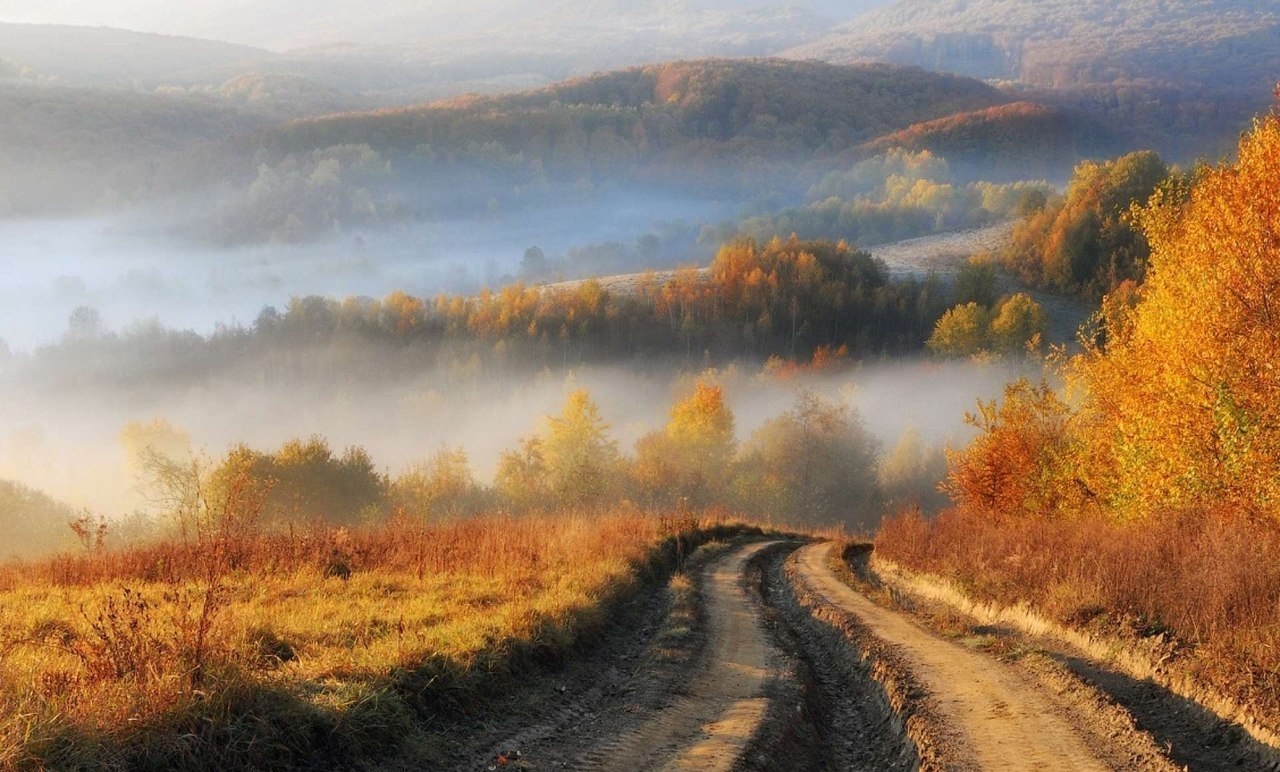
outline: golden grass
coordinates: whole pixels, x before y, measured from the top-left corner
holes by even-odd
[[[402,749],[432,725],[473,707],[527,669],[560,659],[604,630],[617,603],[651,579],[674,569],[683,554],[711,535],[728,533],[723,523],[642,515],[566,516],[514,519],[497,517],[440,526],[389,525],[362,531],[256,536],[233,545],[214,594],[207,653],[199,660],[194,643],[208,589],[198,547],[172,544],[7,568],[0,572],[0,767],[31,766],[258,766],[320,759],[335,767]]]

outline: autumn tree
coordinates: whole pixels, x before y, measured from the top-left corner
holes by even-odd
[[[1004,262],[1027,281],[1054,289],[1098,297],[1129,279],[1142,280],[1146,267],[1148,244],[1140,230],[1135,228],[1128,215],[1132,205],[1145,203],[1159,188],[1170,180],[1171,170],[1155,152],[1142,150],[1105,163],[1086,162],[1077,167],[1064,199],[1032,213],[1016,227],[1010,248],[1004,253]]]
[[[745,446],[734,488],[740,508],[769,516],[812,525],[842,524],[868,527],[874,524],[879,513],[879,496],[876,483],[878,444],[864,426],[859,416],[846,406],[834,403],[811,392],[801,394],[792,409],[758,429]]]
[[[1016,293],[1003,299],[997,307],[990,329],[991,343],[995,351],[1008,355],[1041,347],[1048,332],[1048,318],[1042,306],[1025,293]]]
[[[967,357],[988,350],[990,343],[991,310],[974,302],[969,302],[950,309],[936,323],[933,334],[928,341],[927,346],[937,354],[944,357]]]
[[[504,453],[500,462],[496,483],[499,492],[510,502],[519,507],[545,508],[550,505],[570,507],[593,507],[606,503],[621,491],[622,468],[616,442],[608,436],[608,427],[587,390],[579,389],[569,393],[562,414],[545,417],[545,427],[539,435],[522,440],[519,450]]]
[[[1042,307],[1026,293],[1017,293],[1003,298],[993,307],[982,306],[975,302],[969,302],[952,308],[939,319],[928,342],[928,347],[940,356],[954,358],[986,354],[1010,355],[1039,350],[1048,331],[1048,318]]]
[[[335,455],[324,437],[314,436],[307,440],[290,440],[274,453],[260,452],[242,444],[233,448],[213,472],[212,482],[216,490],[222,490],[244,478],[271,489],[264,507],[264,518],[271,523],[322,521],[338,524],[349,525],[380,516],[385,499],[387,482],[376,470],[367,451],[359,447],[348,448],[340,455]]]
[[[1262,119],[1241,142],[1238,162],[1203,171],[1188,191],[1161,191],[1136,219],[1152,248],[1148,276],[1136,305],[1113,303],[1105,348],[1096,348],[1075,361],[1075,375],[1084,388],[1091,444],[1103,449],[1088,467],[1113,508],[1142,515],[1171,507],[1219,506],[1237,512],[1277,515],[1280,497],[1280,373],[1274,358],[1280,347],[1280,129],[1280,117]]]
[[[122,428],[119,434],[119,439],[125,454],[127,466],[135,476],[142,473],[148,450],[174,461],[187,461],[192,453],[192,445],[189,433],[164,418],[158,417],[149,421],[129,421]]]
[[[909,506],[916,506],[927,512],[935,512],[943,508],[949,501],[948,497],[938,489],[947,476],[947,461],[944,449],[941,445],[928,443],[918,428],[912,424],[904,429],[897,442],[881,459],[877,471],[878,483],[888,510]]]
[[[549,477],[543,447],[543,440],[537,436],[522,438],[517,449],[504,451],[500,457],[495,479],[495,488],[500,497],[517,511],[548,507],[552,502]]]
[[[642,495],[652,501],[670,502],[682,499],[701,507],[721,499],[726,489],[736,446],[733,414],[726,405],[722,387],[706,382],[698,382],[691,395],[672,406],[669,420],[664,430],[641,437],[636,446],[636,459],[632,466],[632,476]]]
[[[482,510],[489,498],[485,490],[475,479],[471,471],[466,452],[460,448],[443,448],[424,461],[415,464],[390,483],[388,497],[394,512],[418,518],[435,520],[460,517],[475,514]]]
[[[1072,413],[1047,384],[1034,384],[1024,379],[1007,386],[1002,400],[979,403],[977,412],[965,417],[980,433],[964,450],[950,454],[948,477],[944,489],[959,504],[992,517],[1025,517],[1057,514],[1061,506],[1080,497],[1085,489],[1075,479],[1067,479],[1072,447],[1067,426]]]

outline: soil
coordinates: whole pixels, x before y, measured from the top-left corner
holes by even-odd
[[[1048,633],[1033,634],[1010,624],[993,624],[968,617],[962,609],[913,592],[897,573],[877,574],[876,579],[893,585],[896,603],[935,629],[946,629],[1001,656],[1056,695],[1074,712],[1076,725],[1091,738],[1092,746],[1106,752],[1114,768],[1130,770],[1280,770],[1280,750],[1263,745],[1240,726],[1224,720],[1210,710],[1149,679],[1134,678],[1112,664],[1092,659],[1063,637]],[[1038,624],[1035,629],[1053,629]]]
[[[795,555],[798,579],[826,603],[856,615],[872,635],[898,649],[905,664],[928,694],[939,718],[956,733],[956,746],[948,754],[960,768],[996,770],[1104,770],[1110,767],[1093,752],[1060,707],[1028,683],[1020,674],[993,658],[932,633],[905,614],[881,607],[850,587],[832,570],[830,563],[838,545],[827,543],[802,548]]]
[[[843,548],[835,543],[755,542],[702,553],[686,574],[623,611],[614,632],[597,649],[523,685],[490,711],[439,731],[442,742],[452,743],[445,768],[472,770],[525,769],[618,770],[957,770],[1116,769],[1167,772],[1179,769],[1265,769],[1269,758],[1230,727],[1207,720],[1204,711],[1149,684],[1126,679],[1095,662],[1006,630],[987,627],[879,581],[864,559],[846,562]]]
[[[766,632],[757,608],[743,582],[747,560],[769,545],[760,542],[738,549],[708,568],[703,581],[708,643],[703,661],[686,689],[676,700],[591,751],[578,768],[613,770],[658,769],[695,770],[732,770],[762,726],[769,709],[771,682],[779,678],[779,654]]]

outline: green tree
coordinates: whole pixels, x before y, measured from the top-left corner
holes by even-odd
[[[793,409],[768,422],[752,435],[739,465],[736,488],[740,495],[739,506],[749,511],[809,525],[841,524],[858,527],[872,527],[880,510],[876,478],[878,444],[863,425],[859,416],[848,408],[807,391],[800,395]]]
[[[997,276],[995,263],[989,260],[970,259],[961,266],[957,275],[953,294],[955,305],[963,305],[971,302],[988,308],[994,305],[998,297],[996,284]]]
[[[998,306],[990,328],[991,341],[996,351],[1008,355],[1041,347],[1048,330],[1048,319],[1042,307],[1026,293],[1017,293],[1002,300]]]
[[[992,312],[974,301],[955,307],[946,312],[936,323],[933,334],[927,342],[928,347],[941,357],[965,357],[977,354],[990,349]]]

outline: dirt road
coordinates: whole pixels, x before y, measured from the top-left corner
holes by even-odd
[[[651,599],[619,619],[620,624],[602,646],[513,694],[505,707],[458,727],[457,769],[690,770],[1015,770],[1134,770],[1164,772],[1182,767],[1170,761],[1168,749],[1182,742],[1212,743],[1203,732],[1166,742],[1165,734],[1148,735],[1110,694],[1087,685],[1054,660],[1025,647],[1011,663],[971,647],[926,628],[928,613],[919,617],[879,605],[849,585],[833,561],[841,544],[782,541],[718,546]],[[1185,756],[1193,769],[1264,768],[1217,763],[1251,757],[1226,750],[1214,756]],[[1186,712],[1166,699],[1143,707],[1142,725],[1162,726],[1151,719]]]
[[[709,637],[703,670],[690,682],[687,693],[631,732],[612,741],[601,768],[608,770],[662,769],[725,770],[736,768],[753,737],[761,728],[769,709],[769,681],[776,676],[775,665],[779,657],[764,629],[756,605],[743,584],[746,562],[769,543],[757,543],[738,549],[709,567],[703,584]]]
[[[1101,770],[1110,768],[1093,754],[1079,733],[1052,703],[1011,669],[996,660],[933,634],[904,614],[882,608],[848,586],[830,569],[829,562],[837,545],[826,543],[803,547],[792,556],[795,578],[822,601],[855,615],[873,636],[894,647],[919,684],[929,692],[936,710],[961,745],[948,753],[964,767],[988,770]]]

